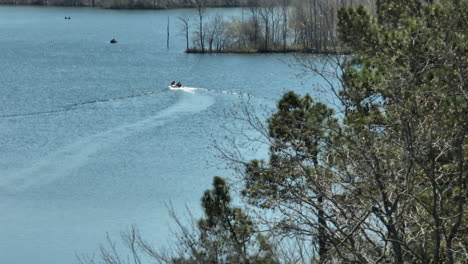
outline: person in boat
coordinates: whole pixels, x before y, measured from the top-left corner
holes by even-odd
[[[176,82],[174,81],[172,81],[171,84],[171,86],[175,86]]]
[[[177,87],[181,87],[182,85],[180,81],[177,83]]]

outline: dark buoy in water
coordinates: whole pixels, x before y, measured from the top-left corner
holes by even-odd
[[[113,44],[117,43],[117,41],[114,37],[111,41],[110,39],[110,43]]]

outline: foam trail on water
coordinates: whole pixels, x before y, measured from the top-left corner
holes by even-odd
[[[146,91],[131,95],[112,98],[104,99],[99,99],[93,100],[67,105],[61,108],[52,110],[32,112],[26,113],[20,113],[0,115],[0,118],[8,118],[15,117],[32,116],[46,114],[51,114],[56,113],[76,110],[81,109],[77,107],[85,105],[98,103],[118,101],[132,98],[150,95],[157,94],[168,90],[166,89],[161,89],[159,90],[154,90]]]
[[[129,136],[144,130],[164,125],[169,121],[179,117],[182,114],[196,113],[204,110],[211,106],[214,102],[214,98],[210,96],[191,92],[183,94],[178,102],[157,114],[134,123],[122,125],[100,133],[81,138],[70,144],[65,146],[25,167],[19,170],[1,173],[0,184],[1,189],[14,192],[24,191],[30,187],[47,184],[61,177],[65,177],[75,170],[83,166],[88,162],[92,155],[102,151],[114,143],[120,141]]]
[[[186,87],[187,86],[179,87],[173,87],[169,86],[168,88],[171,90],[176,90],[183,91],[191,93],[195,93],[195,91],[206,91],[207,89],[202,88]]]
[[[216,93],[229,94],[235,95],[239,95],[240,93],[232,91],[218,90],[211,89],[207,89],[207,91]],[[247,95],[252,96],[254,96],[247,93],[245,93]]]
[[[236,95],[246,95],[250,97],[255,97],[254,95],[247,93],[237,92],[233,91],[221,90],[210,89],[204,88],[185,87],[173,87],[169,86],[168,88],[171,90],[182,90],[182,91],[194,93],[196,91],[202,91],[216,93]]]
[[[157,94],[168,90],[166,89],[162,89],[158,90],[146,91],[131,95],[118,97],[105,99],[100,99],[94,100],[68,105],[67,104],[66,108],[70,108],[83,105],[89,104],[106,102],[110,102],[128,99],[138,97],[149,95]]]

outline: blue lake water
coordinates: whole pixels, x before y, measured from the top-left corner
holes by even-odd
[[[293,76],[297,72],[286,65],[292,55],[201,55],[184,53],[185,39],[177,33],[177,15],[194,14],[193,10],[139,11],[120,11],[83,8],[0,7],[0,212],[0,263],[20,263],[53,264],[76,263],[75,253],[93,253],[105,240],[106,232],[115,236],[133,224],[137,225],[156,246],[163,246],[170,237],[170,219],[164,204],[170,201],[177,210],[187,207],[199,214],[199,199],[215,175],[230,177],[232,172],[226,170],[211,146],[213,140],[221,140],[228,132],[221,127],[231,121],[222,113],[234,109],[241,100],[240,94],[250,94],[254,105],[272,107],[284,92],[292,89],[300,92],[311,91],[313,79],[304,84]],[[194,90],[190,91],[177,91],[166,89],[171,80],[179,80]],[[171,25],[170,49],[166,49],[166,24],[169,16]],[[208,14],[220,12],[228,16],[240,11],[213,9]],[[117,38],[118,44],[108,44],[111,38]]]

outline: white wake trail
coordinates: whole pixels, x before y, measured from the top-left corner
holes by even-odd
[[[195,93],[195,91],[208,91],[207,89],[203,88],[188,87],[184,86],[180,87],[175,87],[169,86],[167,87],[171,90],[176,90],[177,92],[177,90],[191,93]]]
[[[207,95],[197,94],[192,93],[196,90],[188,91],[189,93],[182,94],[181,99],[175,104],[153,116],[144,119],[134,123],[122,125],[106,131],[79,139],[73,143],[65,146],[22,169],[3,174],[0,180],[0,188],[5,190],[18,192],[28,189],[29,187],[43,185],[52,182],[61,177],[65,177],[70,174],[74,170],[83,166],[88,162],[92,155],[117,142],[137,132],[163,125],[169,121],[178,118],[180,114],[191,113],[196,113],[204,110],[211,106],[214,102],[213,98]]]

